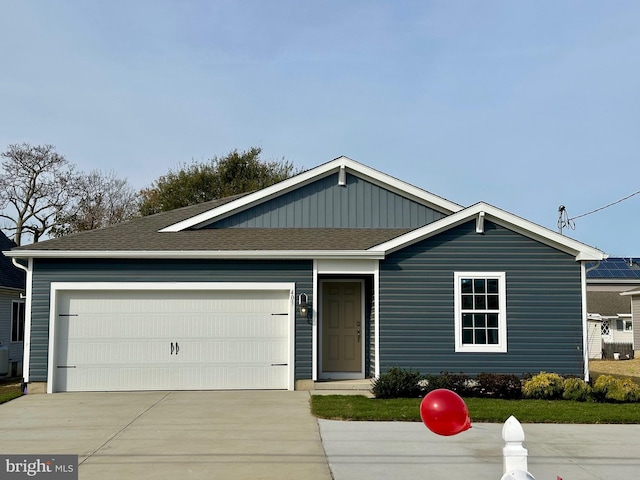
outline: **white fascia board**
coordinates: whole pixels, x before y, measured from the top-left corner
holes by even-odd
[[[640,290],[635,290],[631,291],[621,292],[620,295],[625,296],[636,295],[640,295]]]
[[[630,279],[611,278],[601,277],[595,278],[587,278],[587,283],[595,285],[598,284],[604,284],[613,286],[618,285],[636,285],[640,284],[640,278]]]
[[[278,196],[309,183],[333,171],[339,171],[343,166],[348,174],[352,172],[371,181],[376,184],[396,193],[413,199],[421,203],[430,205],[447,214],[461,210],[462,206],[366,166],[346,157],[342,156],[329,162],[273,185],[257,191],[203,213],[164,228],[159,232],[176,232],[204,225],[233,212],[265,201],[272,197]]]
[[[19,258],[125,258],[148,259],[173,259],[177,258],[184,259],[313,259],[317,258],[334,259],[355,259],[359,258],[376,259],[383,259],[385,255],[375,251],[349,250],[291,251],[194,251],[68,251],[22,250],[18,252],[11,252],[9,256]]]
[[[481,202],[458,212],[401,236],[379,245],[371,248],[370,251],[378,251],[388,254],[412,244],[430,237],[473,219],[483,211],[486,219],[504,227],[570,254],[575,255],[577,261],[605,260],[608,256],[599,250],[531,222],[485,203]]]

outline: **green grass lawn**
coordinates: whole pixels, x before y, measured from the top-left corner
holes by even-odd
[[[540,400],[507,400],[480,398],[466,398],[466,402],[472,422],[502,423],[512,414],[522,423],[572,423],[595,424],[640,424],[640,403],[623,404],[605,403],[578,402],[563,400],[552,401]],[[312,413],[319,418],[361,421],[421,421],[419,410],[421,399],[371,399],[364,396],[314,395],[310,398]]]
[[[0,404],[7,402],[23,395],[19,384],[14,386],[9,386],[0,388]]]

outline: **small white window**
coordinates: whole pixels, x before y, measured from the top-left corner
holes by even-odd
[[[11,342],[22,342],[24,339],[25,308],[24,302],[20,301],[12,301],[12,312],[11,335]]]
[[[468,352],[507,353],[506,298],[506,272],[454,272],[455,341],[455,352]]]
[[[633,332],[632,324],[632,320],[628,319],[618,319],[616,323],[616,329],[619,331]]]

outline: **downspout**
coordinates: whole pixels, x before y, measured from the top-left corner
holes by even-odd
[[[581,281],[583,294],[582,297],[582,307],[583,315],[582,313],[583,333],[583,346],[584,378],[585,382],[588,382],[590,378],[589,365],[589,353],[588,330],[587,294],[586,281],[587,273],[599,267],[601,262],[600,260],[597,260],[593,266],[586,268],[586,261],[581,262]]]
[[[23,346],[23,383],[26,384],[29,382],[30,353],[31,333],[32,292],[32,275],[33,259],[29,257],[27,266],[21,264],[15,257],[11,259],[13,264],[18,268],[26,272],[26,290],[25,294],[26,298],[25,307],[25,320]]]

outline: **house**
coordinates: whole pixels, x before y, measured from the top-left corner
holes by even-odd
[[[28,270],[25,378],[31,392],[191,389],[311,389],[319,380],[375,378],[395,365],[424,373],[461,372],[472,375],[483,372],[522,374],[541,370],[588,376],[585,263],[607,257],[600,251],[483,202],[466,208],[343,156],[262,190],[136,219],[111,227],[15,248],[7,254],[23,263]]]
[[[0,253],[0,375],[7,375],[18,377],[22,375],[24,328],[25,318],[25,302],[24,298],[25,290],[25,271],[15,266],[9,258]],[[0,252],[16,246],[14,242],[7,238],[4,233],[0,232]]]
[[[629,344],[631,349],[639,350],[640,336],[636,337],[636,333],[633,327],[632,308],[634,301],[634,291],[640,290],[640,261],[630,258],[610,257],[601,261],[587,264],[587,307],[589,328],[590,358],[602,358],[602,348],[601,343]],[[640,312],[640,305],[636,304],[636,317]]]

